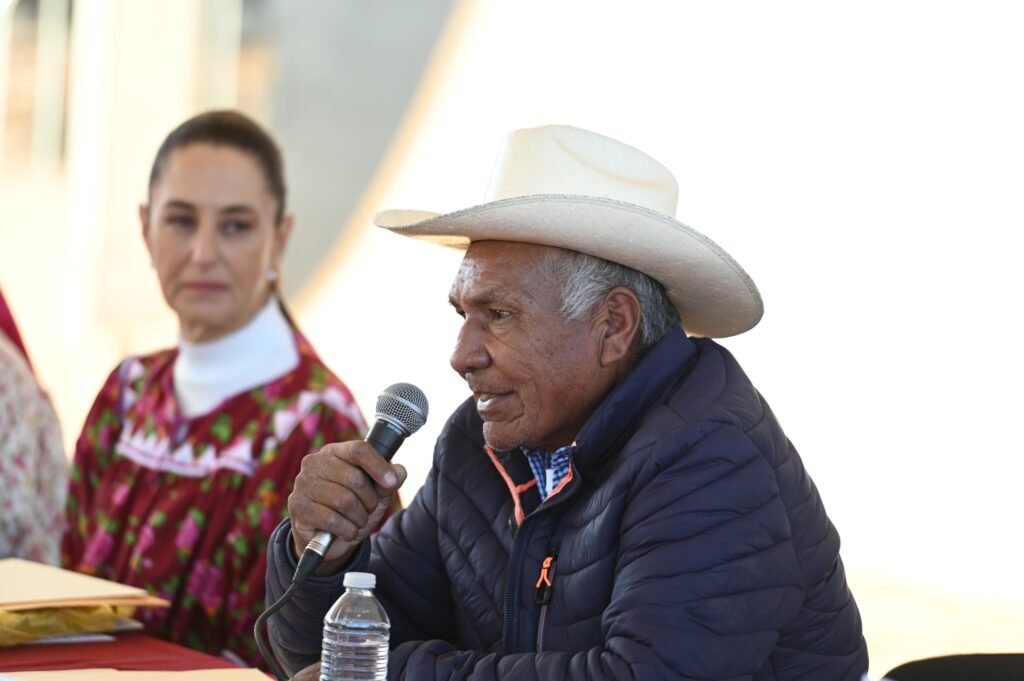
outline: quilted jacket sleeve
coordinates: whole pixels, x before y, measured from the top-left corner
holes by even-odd
[[[374,535],[371,541],[364,542],[348,566],[347,571],[371,571],[377,576],[377,595],[389,613],[392,640],[451,638],[451,620],[454,610],[447,581],[437,547],[433,506],[435,478],[433,471],[407,510],[401,511],[388,521],[388,530]],[[344,572],[334,575],[309,578],[286,605],[268,621],[268,629],[273,647],[286,670],[293,673],[320,660],[323,617],[343,591]],[[297,564],[290,548],[291,538],[289,521],[285,520],[278,526],[270,543],[267,576],[267,603],[272,603],[287,589]],[[381,547],[377,546],[371,555],[371,543],[382,542],[390,561],[377,559]]]
[[[391,679],[518,679],[617,679],[751,680],[763,668],[780,637],[780,630],[795,616],[805,598],[803,580],[773,468],[744,433],[731,426],[711,424],[705,429],[682,429],[665,433],[650,449],[627,497],[611,600],[601,617],[605,639],[602,646],[575,652],[545,652],[501,655],[457,650],[443,641],[407,642],[392,652],[389,674]]]

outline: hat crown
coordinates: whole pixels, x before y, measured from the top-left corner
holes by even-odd
[[[645,153],[611,138],[575,127],[563,125],[548,125],[535,128],[516,130],[505,137],[489,181],[485,202],[534,195],[572,195],[598,197],[638,205],[674,218],[678,197],[678,185],[670,171]]]
[[[386,230],[464,250],[473,242],[489,240],[537,244],[581,252],[635,269],[660,282],[682,317],[684,329],[692,335],[723,337],[741,333],[756,325],[764,312],[763,304],[754,282],[733,258],[709,238],[674,218],[678,193],[676,181],[667,168],[637,149],[590,131],[560,124],[515,131],[504,139],[490,178],[485,203],[444,214],[420,210],[385,210],[376,215],[373,222]]]

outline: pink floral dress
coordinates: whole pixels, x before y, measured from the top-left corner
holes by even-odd
[[[364,421],[348,389],[321,362],[308,342],[296,333],[300,362],[294,370],[273,382],[232,397],[208,414],[190,419],[180,416],[173,389],[172,372],[176,349],[124,361],[107,379],[91,410],[76,446],[67,505],[67,528],[62,541],[62,560],[69,568],[143,588],[172,602],[169,609],[149,609],[138,612],[149,633],[214,655],[229,651],[251,665],[261,663],[252,635],[255,619],[264,608],[266,547],[270,533],[286,513],[286,502],[303,457],[326,443],[357,438],[366,430]]]
[[[49,400],[36,381],[26,358],[4,333],[0,330],[0,558],[15,557],[54,564],[58,563],[60,538],[64,523],[62,511],[66,489],[67,464],[57,417]]]

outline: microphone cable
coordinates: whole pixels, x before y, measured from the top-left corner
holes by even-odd
[[[287,676],[277,660],[273,652],[264,640],[263,634],[265,621],[284,606],[302,583],[294,580],[282,596],[278,599],[257,618],[254,628],[254,635],[260,654],[278,681],[287,681]]]

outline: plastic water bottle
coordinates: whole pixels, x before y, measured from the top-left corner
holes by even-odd
[[[376,582],[375,575],[370,573],[350,572],[344,576],[345,593],[337,600],[324,619],[320,681],[385,681],[387,677],[390,621],[385,611],[372,592]]]

